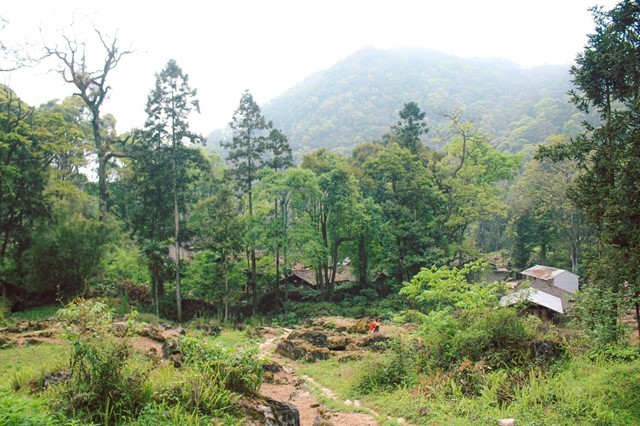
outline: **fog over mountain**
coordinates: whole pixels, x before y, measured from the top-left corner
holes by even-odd
[[[584,118],[568,101],[567,92],[572,88],[568,66],[557,65],[523,68],[511,62],[488,58],[465,59],[431,50],[411,48],[384,50],[365,48],[344,59],[328,69],[315,73],[263,106],[263,114],[286,134],[297,157],[321,146],[346,154],[356,145],[379,138],[397,121],[397,113],[406,102],[415,101],[427,115],[430,130],[424,141],[431,146],[438,145],[444,130],[445,114],[458,110],[463,111],[465,117],[480,123],[481,127],[491,138],[493,145],[505,151],[516,152],[544,141],[548,136],[560,133],[575,134]],[[209,145],[217,148],[225,132],[219,129],[209,134]]]

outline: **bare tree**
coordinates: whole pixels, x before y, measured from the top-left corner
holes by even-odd
[[[129,50],[122,50],[119,46],[117,33],[112,37],[106,37],[99,29],[93,28],[103,49],[104,57],[101,68],[91,69],[87,60],[86,41],[80,41],[65,34],[61,34],[62,45],[49,46],[45,45],[45,55],[56,58],[61,66],[58,70],[65,82],[73,84],[78,90],[74,95],[79,96],[85,103],[91,114],[91,121],[98,166],[99,199],[100,203],[100,217],[104,218],[108,208],[109,194],[107,184],[107,165],[112,158],[125,156],[114,151],[114,141],[109,138],[104,138],[101,132],[102,122],[100,110],[107,97],[110,88],[107,84],[107,78],[111,70],[117,67],[123,57],[133,52]]]
[[[5,37],[2,33],[10,22],[0,16],[0,73],[15,71],[21,68],[33,66],[39,63],[41,58],[33,58],[27,51],[27,47],[24,43],[8,45],[1,40]]]

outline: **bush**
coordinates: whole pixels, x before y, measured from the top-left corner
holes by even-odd
[[[463,362],[477,363],[482,361],[489,369],[517,367],[548,366],[564,355],[564,349],[560,343],[545,336],[538,336],[537,330],[514,310],[509,308],[501,308],[496,310],[476,311],[467,310],[460,313],[458,317],[448,314],[431,314],[425,328],[425,341],[429,361],[432,367],[448,370],[459,368]]]
[[[151,364],[138,362],[134,359],[131,348],[127,342],[105,337],[95,339],[76,343],[73,348],[70,361],[70,377],[62,391],[64,402],[63,406],[71,410],[69,414],[74,413],[82,419],[103,424],[112,424],[135,416],[150,399],[151,394],[147,379]]]
[[[180,343],[180,350],[184,357],[184,364],[195,368],[214,381],[220,381],[224,388],[239,393],[253,395],[257,394],[262,381],[262,364],[258,357],[257,349],[252,348],[230,351],[210,342],[191,338],[183,338]]]
[[[605,344],[592,349],[589,351],[588,355],[591,360],[603,359],[609,361],[613,361],[628,362],[640,359],[640,351],[638,347],[620,344]]]
[[[0,424],[9,426],[28,425],[37,425],[41,426],[56,425],[60,424],[54,416],[49,412],[46,402],[31,398],[26,398],[15,394],[5,390],[0,390]]]
[[[391,350],[386,356],[379,360],[374,361],[364,367],[360,376],[356,381],[354,391],[358,394],[369,394],[378,393],[382,391],[389,391],[401,385],[408,384],[414,380],[416,373],[409,368],[416,365],[416,352],[408,347],[405,343],[398,339],[394,339],[391,344]]]
[[[156,386],[153,398],[157,406],[174,407],[179,407],[181,413],[191,413],[191,416],[196,417],[203,415],[208,416],[220,417],[226,412],[231,411],[239,395],[224,387],[224,379],[219,373],[211,370],[205,371],[195,366],[186,366],[172,376],[171,380]]]
[[[59,397],[61,409],[66,409],[69,415],[78,416],[81,420],[105,424],[111,424],[135,416],[150,399],[151,393],[147,380],[151,366],[149,361],[141,362],[135,357],[132,349],[127,340],[115,338],[112,334],[113,330],[111,326],[113,314],[106,304],[98,300],[76,299],[65,308],[58,311],[58,315],[67,321],[63,335],[71,344],[71,352],[69,360],[69,377],[64,384],[55,388],[53,397]],[[135,319],[135,314],[126,326],[131,327]]]
[[[8,299],[4,298],[5,297],[0,297],[0,326],[7,326],[11,324],[11,322],[9,318],[11,313],[11,305]]]

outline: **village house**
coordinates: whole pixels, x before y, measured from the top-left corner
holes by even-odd
[[[307,286],[313,288],[317,288],[317,272],[315,269],[309,268],[301,264],[296,264],[292,269],[290,274],[282,280],[282,284],[286,282],[295,286]],[[335,283],[351,282],[356,280],[347,264],[343,263],[338,266],[335,279]],[[328,271],[331,275],[332,268]]]
[[[579,288],[579,277],[574,273],[561,269],[540,265],[536,265],[520,273],[523,279],[518,282],[514,292],[502,298],[500,304],[506,306],[521,302],[528,302],[529,306],[528,310],[532,313],[543,318],[552,320],[557,319],[559,315],[564,315],[572,304],[572,296]]]

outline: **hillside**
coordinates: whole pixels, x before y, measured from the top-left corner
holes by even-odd
[[[262,107],[264,115],[288,136],[293,150],[299,156],[318,147],[326,147],[346,154],[357,144],[379,138],[397,119],[397,112],[405,102],[416,101],[427,114],[430,130],[425,141],[431,145],[437,145],[440,125],[445,121],[443,114],[458,109],[464,110],[466,117],[478,121],[486,132],[492,136],[494,145],[505,151],[516,152],[529,145],[536,145],[552,134],[563,133],[574,134],[583,118],[567,100],[567,93],[571,86],[567,67],[547,66],[525,69],[504,60],[478,58],[464,59],[430,50],[409,48],[386,50],[367,48],[357,52],[328,69],[312,75]],[[224,132],[216,131],[210,135],[209,142],[217,146]]]

